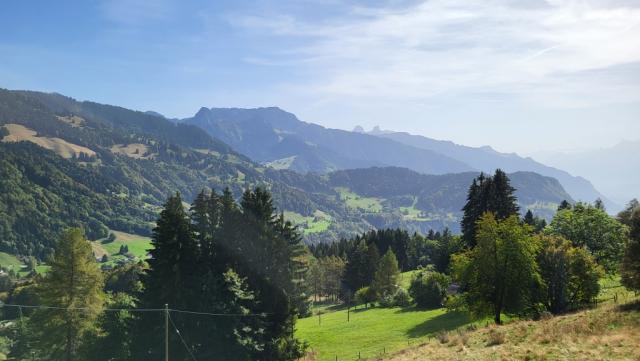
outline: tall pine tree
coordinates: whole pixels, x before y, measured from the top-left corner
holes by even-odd
[[[502,220],[518,213],[519,209],[516,198],[514,194],[515,190],[510,184],[508,176],[502,170],[497,169],[492,177],[486,177],[482,172],[478,178],[474,179],[469,189],[466,203],[463,209],[463,218],[461,222],[462,236],[466,244],[470,247],[474,247],[476,243],[476,224],[486,211],[493,213],[498,220]]]
[[[193,310],[198,308],[198,299],[200,286],[197,261],[198,257],[198,247],[180,195],[176,194],[167,200],[153,231],[151,257],[148,261],[149,269],[143,277],[144,291],[140,298],[141,308],[163,309],[166,303],[171,309],[187,310]],[[158,312],[140,313],[137,325],[136,359],[161,359],[164,355],[164,315]],[[171,332],[169,337],[170,347],[170,359],[183,360],[189,355],[176,333]],[[176,317],[175,323],[180,331],[198,329],[196,318]]]

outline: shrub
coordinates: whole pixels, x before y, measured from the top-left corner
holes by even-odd
[[[394,306],[401,307],[408,307],[411,303],[411,298],[409,294],[405,289],[401,288],[399,288],[394,295]]]
[[[375,290],[370,287],[363,287],[358,290],[355,295],[356,302],[360,304],[365,304],[365,306],[367,306],[372,303],[376,301],[377,297]]]
[[[548,311],[557,314],[591,304],[600,291],[599,280],[603,272],[586,249],[579,247],[573,247],[570,242],[561,237],[543,235],[538,237],[540,248],[537,256],[537,260],[542,281],[542,301]]]
[[[506,338],[504,333],[495,329],[491,329],[488,334],[487,346],[491,346],[503,344],[505,342]]]
[[[381,306],[386,307],[405,307],[409,306],[411,302],[410,297],[407,291],[402,288],[397,288],[395,292],[391,294],[389,293],[384,294],[379,300]]]
[[[449,336],[448,332],[442,331],[441,331],[436,334],[436,338],[441,344],[445,344],[449,342],[450,339]]]
[[[436,272],[420,272],[412,281],[409,290],[411,296],[419,307],[426,308],[437,308],[442,307],[446,294],[447,289],[449,284],[449,280],[447,276]]]

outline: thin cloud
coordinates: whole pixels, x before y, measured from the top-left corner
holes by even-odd
[[[610,3],[606,6],[594,1],[547,1],[535,6],[523,7],[511,1],[478,1],[432,0],[401,8],[352,8],[347,15],[333,21],[320,23],[303,22],[289,15],[263,20],[257,17],[248,17],[234,24],[249,30],[260,31],[276,37],[300,38],[302,44],[293,48],[277,49],[260,59],[266,64],[295,63],[315,76],[300,87],[310,94],[326,97],[349,98],[426,99],[443,94],[457,95],[483,92],[516,95],[523,101],[539,101],[553,97],[552,106],[574,106],[592,101],[613,100],[622,91],[640,94],[640,88],[636,82],[625,82],[607,76],[606,70],[640,61],[640,6],[629,3]],[[596,77],[589,77],[593,70],[605,70]],[[640,100],[640,95],[634,95],[631,100]]]

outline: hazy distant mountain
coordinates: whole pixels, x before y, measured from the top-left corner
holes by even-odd
[[[538,153],[536,157],[549,164],[588,178],[593,182],[595,186],[620,204],[624,204],[633,198],[640,198],[640,152],[640,140],[635,141],[626,141],[609,148],[570,153],[554,152]]]
[[[475,169],[460,161],[443,154],[424,149],[420,149],[376,136],[326,128],[318,125],[301,121],[294,115],[275,107],[251,109],[223,108],[202,108],[194,117],[182,120],[184,123],[196,125],[204,129],[211,135],[223,141],[239,152],[257,161],[274,165],[278,168],[284,168],[304,172],[308,171],[325,172],[341,169],[358,168],[374,166],[397,166],[409,168],[423,173],[439,174],[471,171]]]
[[[501,168],[507,172],[528,171],[555,178],[559,181],[569,194],[576,200],[591,202],[598,198],[603,199],[610,211],[616,211],[621,208],[619,204],[611,200],[598,191],[587,179],[578,176],[574,176],[564,170],[548,166],[528,157],[522,157],[514,153],[501,153],[488,146],[478,147],[472,147],[456,144],[450,141],[437,140],[422,136],[414,135],[404,132],[394,132],[382,131],[374,129],[373,135],[397,141],[407,145],[444,154],[467,164],[475,169],[487,172],[491,172],[497,168]],[[568,167],[560,166],[564,169],[569,169]],[[599,169],[609,169],[605,166]],[[583,173],[578,173],[587,176]]]
[[[498,167],[508,172],[529,171],[556,178],[574,199],[592,202],[598,198],[603,199],[609,210],[615,211],[621,207],[595,189],[587,179],[573,176],[565,171],[544,165],[530,158],[524,158],[515,154],[500,153],[487,146],[478,148],[459,145],[449,141],[434,140],[430,138],[376,128],[366,133],[362,127],[356,127],[352,132],[327,128],[314,124],[300,121],[295,115],[273,107],[251,109],[203,108],[192,118],[185,119],[181,122],[199,126],[215,137],[223,141],[244,155],[278,169],[287,169],[303,172],[309,171],[320,172],[376,166],[395,166],[408,168],[424,174],[439,174],[478,171],[492,172]]]

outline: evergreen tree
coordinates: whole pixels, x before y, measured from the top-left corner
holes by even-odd
[[[251,309],[255,313],[263,313],[267,315],[264,319],[257,320],[263,328],[263,348],[254,358],[264,360],[292,360],[302,356],[302,345],[293,335],[295,319],[300,312],[300,298],[303,297],[299,281],[302,266],[296,259],[300,254],[301,238],[292,225],[276,215],[271,196],[265,189],[258,187],[253,191],[247,190],[243,195],[241,203],[241,222],[240,235],[237,239],[237,248],[236,267],[239,274],[246,276],[248,285],[260,301]]]
[[[559,205],[557,209],[558,212],[562,210],[569,209],[573,208],[572,207],[572,206],[567,200],[563,200]]]
[[[58,242],[55,251],[55,255],[50,264],[51,268],[38,286],[37,290],[42,304],[61,309],[40,309],[33,314],[29,323],[32,327],[31,331],[34,335],[34,348],[44,360],[86,360],[86,355],[80,354],[87,334],[94,330],[96,320],[101,312],[104,299],[102,275],[94,258],[90,244],[84,237],[82,230],[75,228],[65,231]]]
[[[523,222],[528,225],[533,226],[531,227],[535,226],[535,220],[532,212],[529,208],[526,213],[523,219]]]
[[[149,267],[147,272],[143,277],[144,290],[140,299],[141,307],[145,308],[162,309],[167,303],[172,309],[191,310],[197,309],[198,303],[198,292],[200,288],[197,260],[198,256],[198,248],[186,213],[180,195],[176,194],[168,199],[153,231],[151,257],[148,261]],[[159,359],[164,356],[163,344],[164,326],[164,316],[160,313],[141,313],[137,326],[136,359]],[[173,331],[170,335],[170,342],[173,347],[169,347],[171,359],[182,360],[188,356],[177,335]],[[197,318],[184,318],[174,320],[179,330],[196,329]]]
[[[372,285],[373,288],[381,298],[386,295],[392,295],[398,287],[398,281],[400,273],[396,257],[393,251],[389,249],[380,260],[378,267],[375,273]]]
[[[92,346],[88,349],[91,354],[91,359],[97,361],[126,361],[131,360],[131,348],[134,341],[132,333],[133,315],[130,311],[122,310],[113,312],[104,312],[98,320],[98,324],[103,332],[99,335],[96,335]],[[136,304],[134,298],[130,295],[123,293],[116,293],[108,297],[107,306],[114,309],[120,309],[135,308]]]
[[[364,239],[362,239],[357,241],[355,248],[347,255],[347,263],[344,276],[346,285],[348,288],[349,293],[353,294],[362,287],[369,286],[373,280],[373,276],[377,268],[379,256],[375,245],[368,245]]]
[[[486,177],[482,172],[478,178],[474,179],[468,191],[467,202],[463,208],[463,218],[461,222],[461,227],[463,235],[463,239],[469,247],[475,246],[476,238],[476,224],[485,212],[492,212],[498,220],[502,220],[518,213],[519,209],[516,198],[514,195],[515,190],[511,185],[506,173],[497,168],[493,177]]]
[[[604,211],[606,211],[606,209],[604,203],[601,198],[597,198],[594,203],[594,207],[597,209]]]
[[[629,239],[625,251],[622,263],[621,272],[621,282],[630,290],[640,291],[640,206],[631,204],[629,205],[633,208],[629,215],[625,217],[625,213],[618,217],[630,228]]]

